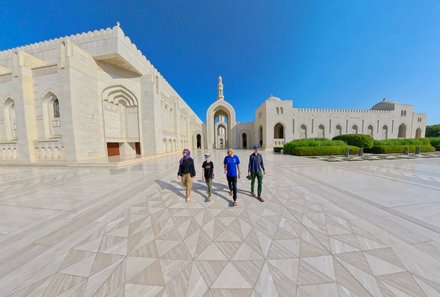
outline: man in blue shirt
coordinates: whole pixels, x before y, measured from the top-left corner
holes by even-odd
[[[254,187],[256,178],[258,181],[258,194],[257,198],[262,202],[264,202],[264,200],[261,196],[262,188],[263,174],[265,174],[265,169],[262,155],[258,152],[259,147],[258,145],[254,145],[254,152],[250,155],[248,169],[248,177],[250,174],[251,178],[251,194],[254,198],[255,196]]]
[[[227,152],[228,154],[229,155],[224,158],[224,171],[227,177],[228,184],[230,192],[229,193],[230,196],[233,196],[233,204],[235,208],[237,205],[237,177],[240,178],[240,166],[239,168],[240,161],[238,157],[239,156],[234,155],[234,152],[232,148],[229,148]]]

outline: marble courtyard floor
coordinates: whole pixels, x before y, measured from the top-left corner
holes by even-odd
[[[135,296],[265,296],[331,297],[366,296],[399,296],[429,297],[440,296],[440,158],[429,159],[330,163],[312,159],[264,153],[268,173],[264,179],[264,204],[249,196],[250,182],[243,177],[239,181],[238,208],[231,208],[221,164],[224,153],[217,151],[214,157],[218,175],[214,181],[215,196],[213,202],[206,202],[205,188],[198,175],[191,203],[186,207],[182,189],[176,177],[178,155],[164,157],[121,169],[81,167],[0,167],[0,296],[61,296],[65,297],[94,296],[130,297]],[[249,151],[238,151],[245,173]],[[199,175],[202,152],[197,152],[195,158]]]

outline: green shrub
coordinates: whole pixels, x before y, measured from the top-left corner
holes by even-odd
[[[303,139],[301,140],[296,140],[289,142],[285,144],[283,149],[284,153],[288,153],[289,154],[294,148],[299,147],[311,147],[332,146],[344,146],[348,145],[344,142],[339,140],[338,141],[334,140],[322,139]]]
[[[434,137],[430,138],[426,138],[430,141],[431,145],[435,147],[437,151],[440,151],[440,137]]]
[[[357,154],[358,154],[360,149],[358,147],[352,146],[348,146],[344,145],[346,146],[320,146],[300,147],[296,147],[292,149],[289,153],[289,154],[301,156],[312,156],[335,155],[344,155],[345,153],[345,149],[349,147],[350,155]]]
[[[430,143],[429,139],[425,138],[419,138],[417,139],[397,139],[379,140],[375,140],[374,142],[374,146],[379,145],[429,145]]]
[[[367,151],[369,152],[378,154],[382,154],[397,153],[403,154],[406,148],[408,147],[410,153],[414,153],[415,152],[417,147],[421,147],[421,152],[431,152],[436,151],[434,147],[430,145],[376,145]]]
[[[274,147],[273,150],[274,152],[279,153],[280,153],[283,148],[284,147]]]
[[[340,135],[333,138],[333,140],[340,140],[344,141],[349,145],[365,148],[370,148],[372,147],[374,143],[374,139],[369,135],[365,134],[343,134],[345,135]]]

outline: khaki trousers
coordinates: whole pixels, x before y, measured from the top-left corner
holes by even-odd
[[[186,196],[187,198],[191,196],[192,184],[192,178],[190,174],[191,173],[189,173],[181,175],[181,180],[182,184],[186,189]]]

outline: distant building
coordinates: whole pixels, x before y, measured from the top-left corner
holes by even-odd
[[[270,148],[284,145],[284,143],[297,139],[318,138],[330,138],[343,134],[368,134],[377,140],[397,138],[417,138],[424,137],[426,125],[426,114],[413,112],[413,105],[402,104],[384,99],[368,110],[350,110],[307,108],[293,108],[292,100],[284,100],[271,96],[256,110],[256,120],[248,123],[237,123],[234,108],[221,96],[208,108],[206,128],[207,140],[205,145],[209,148],[222,148],[230,146],[237,148],[251,148],[254,143],[266,148]],[[221,76],[219,82],[219,93],[223,94],[223,86]]]
[[[368,110],[294,109],[291,100],[284,100],[271,96],[256,110],[256,120],[248,123],[237,123],[234,107],[223,97],[223,82],[219,76],[217,99],[208,109],[205,124],[201,120],[130,40],[118,25],[112,28],[55,39],[0,52],[0,162],[7,164],[19,164],[55,162],[62,163],[74,163],[92,161],[107,161],[109,157],[119,156],[125,159],[175,152],[185,148],[223,149],[228,147],[250,149],[256,142],[265,148],[280,146],[293,139],[322,137],[331,138],[336,135],[351,133],[370,134],[376,139],[424,137],[427,115],[413,112],[412,106],[384,100]]]

